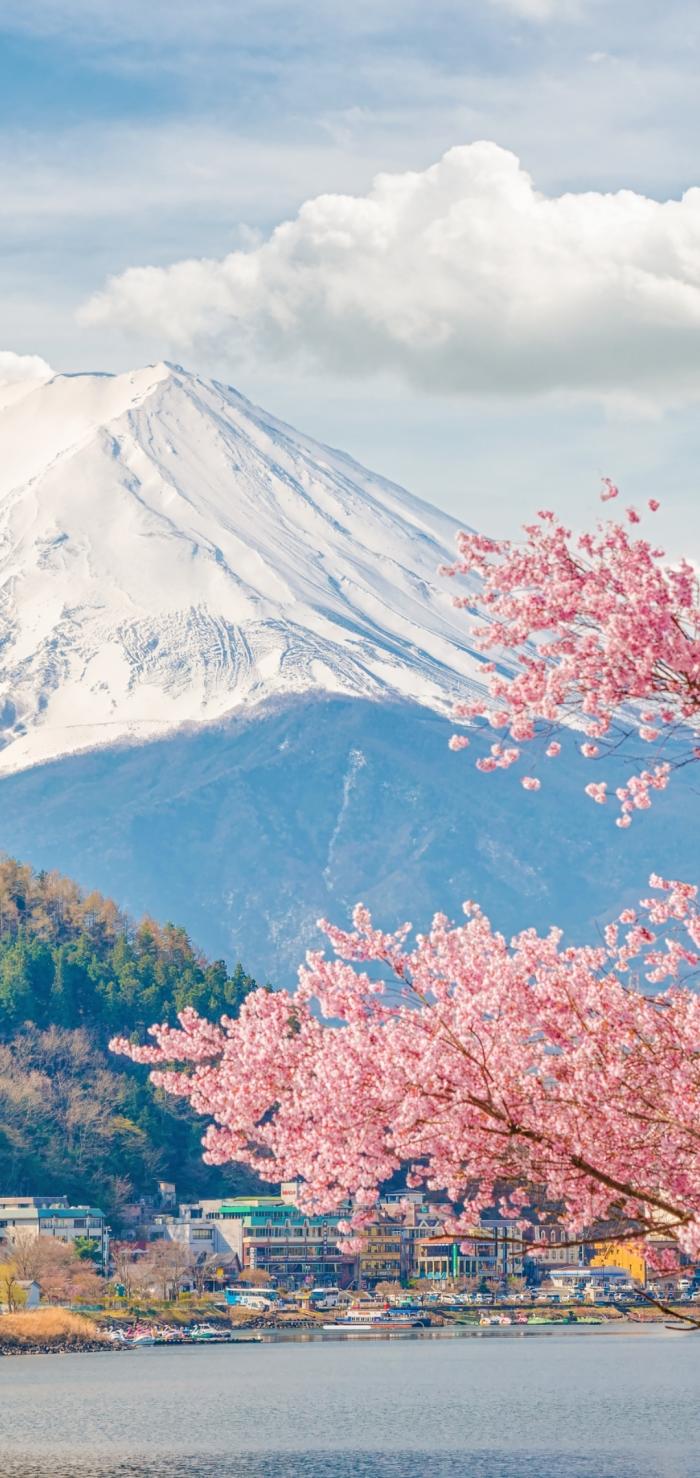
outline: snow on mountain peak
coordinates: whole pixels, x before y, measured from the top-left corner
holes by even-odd
[[[152,738],[183,724],[208,722],[277,695],[321,691],[373,698],[408,698],[441,713],[480,684],[466,616],[451,606],[451,589],[436,574],[439,563],[454,559],[456,521],[259,410],[233,390],[163,363],[123,375],[65,375],[0,384],[0,619],[2,635],[0,678],[0,773],[103,744]]]

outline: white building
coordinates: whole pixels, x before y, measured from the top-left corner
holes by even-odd
[[[29,1231],[36,1235],[50,1236],[69,1242],[78,1237],[88,1237],[98,1242],[100,1250],[100,1258],[106,1266],[109,1253],[109,1231],[104,1213],[100,1209],[87,1206],[69,1206],[67,1197],[18,1196],[0,1198],[0,1241],[12,1241],[16,1231]]]
[[[239,1271],[243,1266],[243,1236],[241,1220],[223,1215],[222,1210],[229,1202],[218,1199],[180,1205],[178,1215],[159,1214],[152,1223],[155,1234],[169,1240],[182,1242],[198,1254],[221,1256],[225,1264],[237,1257]]]

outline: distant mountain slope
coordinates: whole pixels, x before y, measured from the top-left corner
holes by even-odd
[[[274,696],[325,691],[375,699],[408,698],[440,713],[477,681],[479,665],[471,652],[468,619],[450,606],[451,588],[436,573],[439,563],[454,556],[455,520],[257,409],[233,390],[162,363],[124,376],[80,375],[0,385],[0,773],[118,740],[153,738],[181,724],[211,720]]]
[[[211,956],[240,960],[257,979],[292,985],[307,948],[323,946],[315,922],[322,913],[343,925],[352,904],[361,899],[386,928],[408,919],[424,929],[437,909],[459,920],[464,899],[475,898],[506,936],[532,925],[543,931],[559,923],[576,942],[598,941],[597,925],[646,894],[651,870],[699,881],[694,771],[683,770],[626,833],[616,828],[610,807],[597,806],[583,793],[592,769],[570,743],[557,761],[548,762],[539,794],[523,792],[516,770],[482,776],[469,755],[448,752],[449,721],[415,705],[308,696],[276,701],[226,722],[144,745],[75,756],[0,779],[0,842],[44,868],[59,865],[117,897],[129,909],[182,920]]]

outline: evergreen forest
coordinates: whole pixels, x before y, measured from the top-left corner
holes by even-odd
[[[129,1201],[153,1194],[159,1179],[175,1182],[179,1201],[248,1189],[254,1177],[240,1167],[208,1167],[202,1162],[201,1137],[207,1122],[148,1083],[148,1070],[107,1052],[108,1039],[117,1033],[145,1040],[146,1027],[155,1021],[175,1024],[177,1013],[189,1004],[208,1017],[235,1016],[244,997],[256,984],[239,963],[230,975],[224,961],[209,961],[193,944],[184,929],[170,923],[161,925],[146,915],[136,924],[108,897],[81,889],[76,882],[55,872],[39,872],[0,853],[0,1191],[5,1194],[66,1194],[74,1202],[102,1206],[117,1231],[121,1209]]]

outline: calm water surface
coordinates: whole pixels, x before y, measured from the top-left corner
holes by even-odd
[[[439,1340],[278,1343],[171,1349],[147,1348],[129,1353],[4,1358],[0,1362],[0,1441],[2,1478],[700,1478],[700,1337],[659,1332]]]

